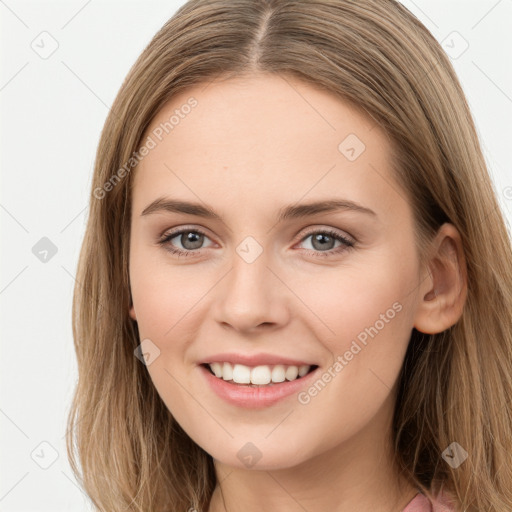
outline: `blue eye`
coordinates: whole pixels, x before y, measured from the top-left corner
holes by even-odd
[[[199,230],[195,229],[182,229],[182,230],[165,235],[158,243],[165,247],[170,252],[179,256],[188,256],[193,254],[202,244],[205,237],[207,238],[206,234]],[[175,248],[170,241],[176,238],[178,238],[180,243],[184,249]],[[183,244],[190,245],[187,247]]]
[[[306,249],[308,253],[314,256],[325,257],[340,253],[355,246],[355,243],[335,231],[327,229],[323,230],[312,231],[301,239],[301,243],[312,236],[312,245],[313,249]],[[200,230],[196,229],[184,229],[166,234],[158,243],[171,253],[180,256],[191,256],[198,252],[202,245],[207,235]],[[182,247],[177,249],[171,241],[177,238]],[[341,244],[337,248],[331,247],[332,242]]]
[[[302,242],[311,237],[313,238],[311,244],[314,250],[308,250],[309,253],[315,256],[325,257],[342,252],[353,247],[355,243],[341,235],[337,232],[332,230],[321,230],[319,231],[314,231],[304,237],[301,241]],[[341,246],[339,246],[335,249],[330,247],[332,242],[340,242]]]

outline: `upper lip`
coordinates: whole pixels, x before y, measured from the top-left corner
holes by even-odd
[[[313,363],[302,360],[295,359],[273,354],[260,353],[254,354],[221,353],[210,356],[199,363],[202,364],[207,364],[217,362],[221,363],[226,362],[233,364],[241,364],[247,366],[273,365],[300,366],[306,365],[311,366],[315,366]]]

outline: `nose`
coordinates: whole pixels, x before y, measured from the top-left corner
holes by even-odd
[[[232,267],[218,286],[214,309],[215,320],[225,327],[230,327],[239,332],[258,332],[262,330],[281,328],[289,321],[290,315],[289,303],[291,292],[278,275],[265,251],[253,261],[247,260],[234,251],[232,262]]]

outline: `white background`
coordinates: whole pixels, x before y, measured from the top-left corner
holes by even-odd
[[[0,84],[1,120],[0,193],[1,264],[0,268],[1,346],[0,430],[1,434],[0,511],[89,511],[88,500],[74,481],[65,453],[65,423],[77,375],[71,328],[71,301],[77,260],[85,226],[88,198],[97,142],[109,109],[131,65],[159,28],[174,14],[183,1],[30,1],[0,0],[2,56]],[[455,30],[469,43],[469,49],[453,62],[469,101],[500,202],[510,226],[512,219],[512,184],[510,159],[512,95],[512,0],[449,1],[403,0],[404,5],[418,17],[440,42]],[[30,47],[44,30],[58,42],[58,49],[45,60]],[[31,250],[42,237],[48,237],[59,250],[47,263],[41,262]],[[53,450],[57,460],[46,470],[35,462],[50,464]]]

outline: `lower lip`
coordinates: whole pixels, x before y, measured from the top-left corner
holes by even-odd
[[[211,388],[219,397],[232,404],[240,407],[251,408],[265,408],[297,393],[302,389],[307,386],[314,377],[319,369],[318,367],[314,370],[303,377],[292,381],[286,381],[269,386],[264,386],[258,387],[241,385],[226,381],[213,375],[208,369],[201,365],[200,370],[206,379]]]

